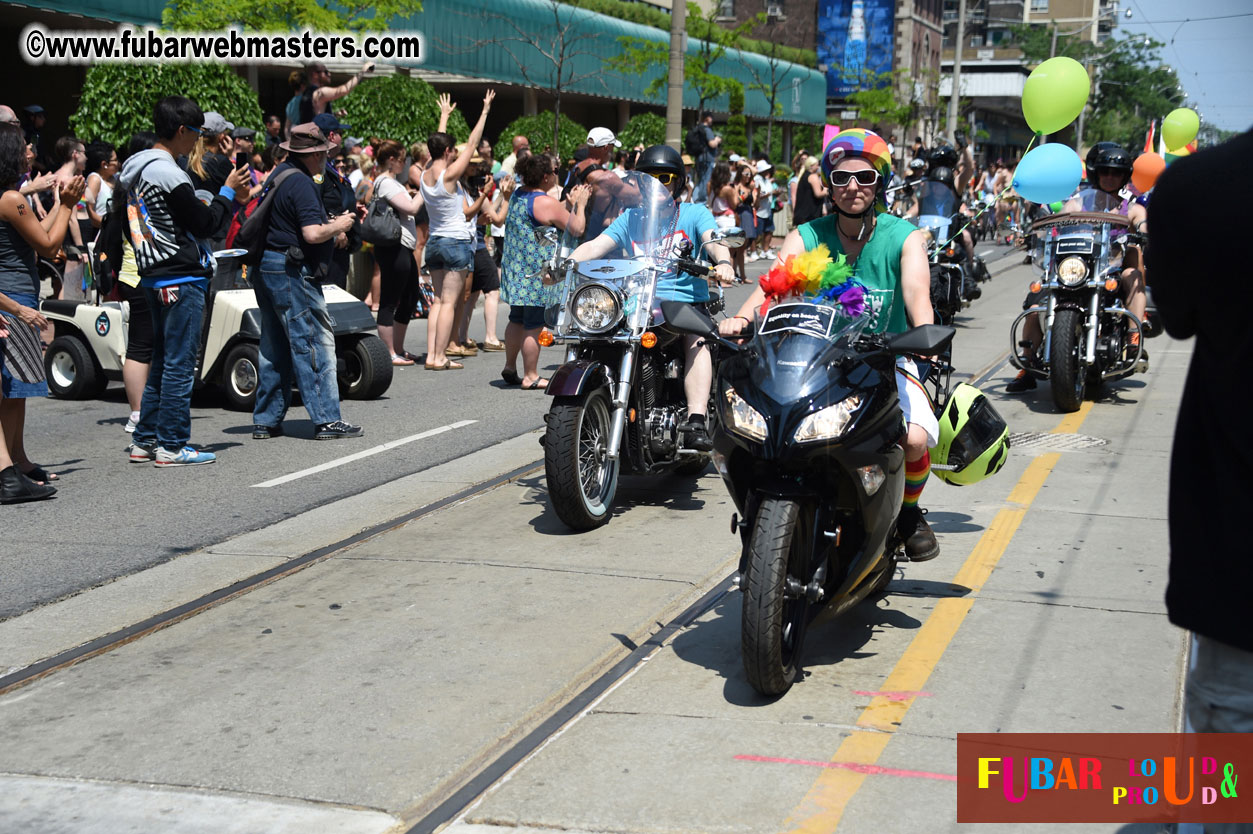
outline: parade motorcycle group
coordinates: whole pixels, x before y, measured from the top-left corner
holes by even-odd
[[[723,305],[719,282],[730,278],[726,247],[742,245],[742,230],[718,227],[705,207],[677,201],[688,176],[677,151],[661,145],[646,150],[625,183],[633,201],[601,234],[577,246],[548,235],[551,255],[540,271],[549,290],[546,335],[565,348],[565,360],[547,387],[552,399],[543,439],[550,505],[564,523],[579,531],[610,521],[619,475],[698,474],[712,459],[736,506],[730,526],[743,542],[735,583],[742,594],[742,657],[748,682],[763,695],[781,696],[800,676],[806,630],[820,613],[839,613],[885,588],[899,563],[934,559],[940,551],[917,500],[930,473],[953,485],[973,484],[1000,471],[1009,456],[1009,428],[983,393],[970,384],[951,385],[952,313],[931,291],[947,272],[941,252],[960,237],[968,221],[955,211],[913,223],[884,211],[891,161],[885,141],[871,131],[843,130],[823,149],[822,174],[831,187],[831,213],[789,233],[776,262],[738,312],[714,322]],[[1059,410],[1072,411],[1103,382],[1146,369],[1140,334],[1153,335],[1151,307],[1132,310],[1143,283],[1131,250],[1144,239],[1118,195],[1130,174],[1130,158],[1101,145],[1088,160],[1094,184],[1023,231],[1040,275],[1011,329],[1012,362],[1031,378],[1052,378]],[[1035,341],[1017,342],[1022,322],[1034,322]],[[979,264],[956,280],[973,283]]]

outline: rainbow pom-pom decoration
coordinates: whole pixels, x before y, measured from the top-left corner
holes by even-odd
[[[783,263],[775,265],[759,282],[766,296],[760,312],[763,316],[772,304],[790,297],[810,297],[817,301],[839,304],[849,317],[858,317],[865,312],[865,287],[851,278],[853,270],[842,253],[833,261],[826,245],[820,244],[812,250],[789,256]]]

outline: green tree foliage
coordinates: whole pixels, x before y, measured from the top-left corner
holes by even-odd
[[[823,149],[822,140],[825,125],[802,125],[794,128],[792,145],[794,153],[804,149],[809,156],[820,156]]]
[[[563,0],[568,4],[591,11],[657,29],[668,33],[670,28],[670,18],[668,14],[643,3],[626,0]],[[814,69],[817,65],[816,53],[811,50],[782,46],[769,39],[758,40],[740,36],[734,43],[735,48],[764,55],[776,55],[783,60]],[[703,18],[698,14],[688,16],[687,31],[693,37],[704,37]]]
[[[631,117],[621,131],[617,134],[617,138],[622,142],[624,148],[632,148],[638,145],[646,147],[660,144],[664,144],[666,123],[664,117],[650,112],[644,112]]]
[[[204,111],[217,111],[236,126],[252,128],[263,133],[263,116],[255,93],[244,80],[226,65],[198,63],[141,64],[98,64],[88,69],[77,109],[68,122],[72,131],[83,141],[104,141],[123,147],[135,132],[153,130],[153,109],[158,100],[171,95],[181,95],[194,99]]]
[[[296,30],[329,31],[351,30],[362,31],[384,31],[394,18],[410,16],[421,11],[421,0],[337,0],[333,3],[323,0],[170,0],[162,14],[162,22],[167,27],[185,30],[220,30],[233,25],[248,31],[292,31]]]
[[[554,115],[551,111],[544,111],[535,115],[519,117],[509,124],[499,135],[493,150],[495,159],[503,159],[512,153],[512,138],[517,135],[525,136],[530,140],[532,152],[542,152],[549,147]],[[563,161],[570,159],[577,147],[586,143],[587,129],[564,115],[558,122],[558,145],[557,152]]]
[[[731,92],[736,87],[743,88],[739,82],[714,70],[714,66],[745,33],[764,20],[764,14],[754,17],[732,30],[724,29],[716,24],[718,5],[713,5],[705,15],[696,3],[688,2],[688,33],[699,38],[697,52],[686,54],[684,64],[684,84],[697,93],[699,100],[697,111],[705,111],[707,103]],[[622,36],[616,39],[621,47],[620,53],[606,61],[608,68],[625,74],[643,77],[654,76],[644,91],[647,96],[655,96],[667,85],[669,68],[669,42]]]
[[[723,142],[719,150],[724,154],[736,153],[744,157],[748,153],[747,146],[746,119],[743,114],[744,102],[744,89],[737,81],[729,90],[729,106],[731,114],[725,126]]]
[[[424,80],[398,75],[366,78],[347,96],[335,104],[347,112],[342,121],[350,125],[350,134],[357,136],[397,140],[407,145],[417,141],[424,141],[437,128],[440,114],[437,94],[434,88]],[[460,142],[469,138],[469,128],[460,110],[454,110],[449,120],[448,132]]]

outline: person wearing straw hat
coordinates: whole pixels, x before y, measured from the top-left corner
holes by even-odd
[[[336,237],[352,228],[355,215],[347,211],[329,219],[314,177],[325,172],[327,153],[337,148],[314,122],[293,127],[290,138],[279,146],[290,153],[287,160],[273,170],[269,181],[277,182],[264,245],[265,249],[254,284],[261,317],[258,381],[254,411],[254,439],[263,440],[283,434],[283,420],[290,405],[293,380],[298,384],[303,404],[315,426],[315,440],[328,440],[361,437],[364,429],[341,420],[334,339],[332,324],[320,284],[328,273]]]

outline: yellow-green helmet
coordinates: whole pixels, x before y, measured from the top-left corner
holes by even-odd
[[[938,419],[940,428],[939,440],[930,453],[934,474],[948,484],[965,485],[976,483],[998,472],[1007,460],[1010,447],[1007,424],[980,390],[969,384],[961,383],[954,389]]]

